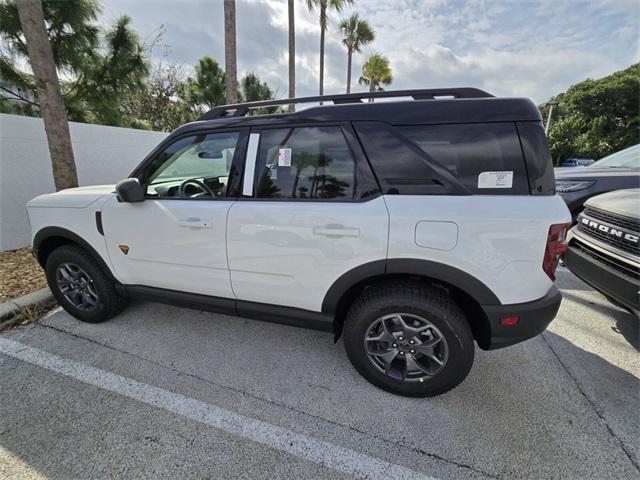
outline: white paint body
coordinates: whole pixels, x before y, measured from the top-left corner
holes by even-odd
[[[149,199],[139,203],[120,203],[113,194],[103,206],[102,219],[105,230],[104,240],[114,274],[122,284],[141,285],[222,297],[233,297],[229,275],[225,242],[227,212],[233,202],[224,200],[202,201],[180,200],[159,200]],[[125,256],[118,245],[127,245],[130,249]]]
[[[388,258],[418,258],[433,261],[454,267],[467,273],[484,283],[498,298],[502,304],[524,303],[544,297],[553,283],[542,269],[549,225],[570,222],[571,218],[565,203],[559,196],[398,196],[385,196],[390,218]],[[453,242],[454,229],[447,227],[443,242],[437,243],[438,234],[432,236],[433,248],[426,248],[416,243],[416,224],[425,237],[430,225],[421,222],[432,222],[437,233],[444,231],[443,222],[451,222],[457,226],[457,238],[454,248],[448,249]]]
[[[33,235],[46,226],[58,226],[72,231],[88,242],[105,261],[120,282],[320,311],[325,294],[339,276],[360,265],[377,260],[405,258],[425,259],[451,266],[468,273],[488,286],[503,304],[522,303],[542,298],[553,284],[541,268],[549,225],[570,222],[570,214],[560,196],[381,196],[365,202],[300,202],[251,200],[149,200],[136,204],[119,203],[111,186],[68,190],[39,197],[29,202],[28,207]],[[102,211],[105,236],[96,231],[95,211]],[[121,243],[131,247],[127,256],[118,247]]]
[[[243,201],[237,202],[231,207],[227,227],[227,246],[232,285],[235,293],[239,299],[301,308],[320,312],[325,294],[335,280],[344,273],[365,263],[386,258],[389,219],[383,196],[367,202],[356,203],[322,202]]]
[[[89,243],[113,271],[113,266],[110,264],[104,238],[98,231],[96,227],[95,212],[102,210],[102,205],[111,197],[115,197],[113,186],[100,186],[96,187],[82,187],[60,191],[55,193],[38,196],[27,203],[27,210],[32,232],[32,239],[42,229],[48,227],[59,227],[71,231]]]

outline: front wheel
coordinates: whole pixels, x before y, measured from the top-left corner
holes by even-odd
[[[369,381],[382,389],[405,396],[426,397],[445,393],[462,382],[471,368],[474,358],[474,342],[470,328],[462,311],[442,289],[416,281],[393,281],[372,286],[363,292],[354,302],[345,321],[344,340],[347,355],[358,372]]]
[[[127,306],[127,300],[117,293],[114,283],[91,255],[87,251],[76,245],[63,245],[52,252],[47,259],[45,271],[49,286],[54,296],[58,302],[68,313],[82,321],[92,323],[102,322],[121,312]]]

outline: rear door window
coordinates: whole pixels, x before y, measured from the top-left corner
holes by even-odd
[[[352,200],[356,193],[356,162],[340,127],[306,127],[266,130],[262,132],[258,156],[258,181],[257,198],[265,198],[329,200]]]
[[[529,194],[529,187],[524,162],[516,128],[513,123],[484,123],[478,124],[433,125],[400,126],[396,127],[397,131],[419,148],[428,156],[429,160],[443,167],[473,194]]]

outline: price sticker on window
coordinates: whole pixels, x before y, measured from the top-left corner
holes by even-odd
[[[512,188],[513,180],[513,171],[495,171],[493,172],[483,172],[479,174],[477,188],[481,189],[484,188]]]
[[[290,167],[291,165],[291,159],[292,149],[290,148],[280,148],[278,152],[278,166],[286,167]]]

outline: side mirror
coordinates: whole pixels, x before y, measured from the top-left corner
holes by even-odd
[[[145,193],[137,178],[126,178],[118,183],[116,186],[116,191],[118,195],[119,200],[123,202],[133,203],[134,202],[140,202],[144,201]]]

